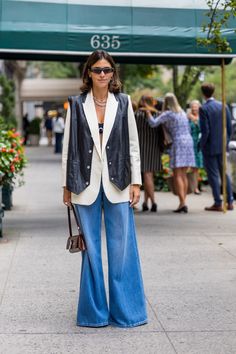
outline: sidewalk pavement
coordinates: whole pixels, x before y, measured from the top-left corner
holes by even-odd
[[[67,234],[66,211],[61,201],[61,187],[60,156],[54,155],[52,149],[45,147],[26,149],[30,162],[25,174],[26,185],[14,191],[14,209],[5,213],[4,222],[5,237],[0,241],[0,354],[39,354],[92,353],[137,354],[141,353],[154,354],[236,354],[236,210],[225,213],[205,212],[203,207],[213,204],[210,192],[204,192],[201,196],[193,195],[188,196],[189,213],[179,215],[172,212],[177,206],[177,198],[170,193],[157,193],[157,197],[159,209],[158,213],[135,212],[137,226],[138,240],[148,307],[149,324],[131,329],[124,329],[109,327],[99,329],[76,327],[75,322],[79,283],[81,258],[80,254],[70,254],[65,249]],[[104,269],[107,274],[105,245],[103,241]]]

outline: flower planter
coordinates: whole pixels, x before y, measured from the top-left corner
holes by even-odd
[[[37,117],[36,117],[31,121],[30,121],[28,130],[29,136],[28,136],[30,143],[31,146],[38,146],[39,144],[40,136],[40,132],[41,118]]]
[[[188,189],[187,193],[189,194],[193,193],[196,187],[197,182],[196,184],[195,175],[192,173],[187,173],[188,181]],[[168,178],[167,177],[167,181],[166,179],[170,192],[171,190],[174,195],[177,195],[175,186],[173,181],[173,177],[172,176]]]
[[[23,175],[23,169],[26,165],[26,159],[24,151],[23,143],[23,139],[21,135],[13,129],[8,129],[6,125],[0,117],[0,164],[1,168],[0,175],[0,183],[1,187],[0,194],[1,195],[0,212],[1,222],[3,214],[2,209],[11,210],[13,204],[12,201],[12,196],[13,186],[17,181],[17,185],[21,185],[23,183],[22,179]]]
[[[10,185],[3,185],[2,190],[2,200],[3,206],[5,210],[11,210],[12,206],[13,206],[12,197],[13,187]]]
[[[31,146],[39,146],[40,136],[35,134],[29,134],[28,139],[30,143]]]

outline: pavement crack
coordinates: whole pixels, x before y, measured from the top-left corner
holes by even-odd
[[[146,298],[146,299],[154,315],[154,316],[159,324],[160,324],[160,326],[163,330],[163,331],[167,338],[172,348],[176,354],[178,354],[177,350],[174,345],[168,334],[160,320],[159,320],[155,310],[154,309],[151,303],[147,297]]]
[[[236,255],[232,253],[221,244],[220,245],[218,241],[216,241],[206,234],[204,234],[206,238],[216,245],[222,249],[231,256],[236,259]]]

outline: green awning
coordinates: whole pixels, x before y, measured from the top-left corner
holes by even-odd
[[[206,48],[198,47],[196,37],[202,36],[201,29],[203,22],[207,21],[206,13],[207,9],[206,0],[195,0],[172,2],[161,0],[119,0],[115,6],[115,1],[105,0],[90,0],[85,1],[75,0],[0,0],[0,57],[7,58],[69,60],[84,60],[94,49],[105,49],[114,55],[118,61],[162,63],[195,63],[202,64],[217,63],[222,56],[229,59],[236,55],[236,36],[235,32],[236,20],[232,18],[227,28],[224,32],[233,50],[231,54],[223,55],[208,52]]]

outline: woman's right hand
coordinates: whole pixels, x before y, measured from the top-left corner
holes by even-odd
[[[189,119],[189,120],[194,121],[195,117],[194,116],[190,111],[187,116]]]
[[[63,202],[65,205],[70,207],[71,203],[71,192],[66,189],[68,188],[64,187],[63,188]]]
[[[150,110],[146,110],[146,116],[148,119],[152,118],[152,114],[151,114]]]

